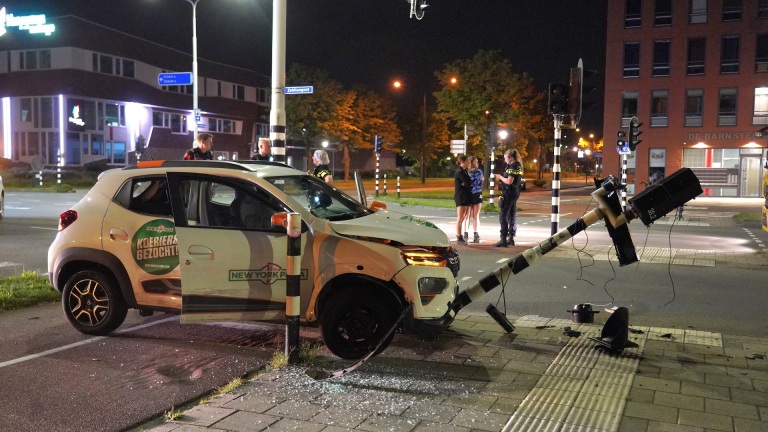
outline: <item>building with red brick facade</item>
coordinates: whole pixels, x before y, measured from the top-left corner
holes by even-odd
[[[756,132],[768,125],[768,0],[609,0],[606,50],[603,173],[619,177],[625,163],[629,195],[642,191],[647,183],[659,180],[683,167],[692,168],[701,181],[705,196],[762,197],[761,183],[766,159],[767,138],[756,136]],[[633,115],[641,122],[641,144],[625,157],[614,150],[618,130],[626,130]]]

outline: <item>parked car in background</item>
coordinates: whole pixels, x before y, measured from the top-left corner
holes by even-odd
[[[453,321],[451,306],[458,291],[459,256],[442,230],[419,219],[383,209],[373,203],[369,209],[345,193],[315,177],[276,162],[180,161],[144,161],[138,165],[104,172],[82,200],[60,216],[59,231],[47,254],[50,283],[61,292],[64,314],[76,329],[88,335],[106,335],[121,325],[129,308],[137,309],[145,316],[157,311],[181,313],[182,323],[249,320],[285,322],[287,249],[286,227],[274,223],[292,212],[301,216],[301,319],[304,324],[319,325],[328,350],[345,359],[363,358],[385,336],[409,303],[414,306],[401,325],[405,331],[434,336]]]

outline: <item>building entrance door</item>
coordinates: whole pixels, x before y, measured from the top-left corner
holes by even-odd
[[[762,185],[761,157],[757,156],[757,157],[752,156],[750,157],[742,157],[740,161],[740,197],[761,197],[762,195],[761,185]]]

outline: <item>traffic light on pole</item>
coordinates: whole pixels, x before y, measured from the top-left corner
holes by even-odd
[[[580,58],[576,68],[571,68],[570,73],[570,80],[568,92],[568,112],[572,117],[574,124],[579,125],[581,114],[583,110],[594,105],[593,103],[587,103],[585,108],[584,95],[596,90],[594,86],[585,86],[584,82],[597,73],[593,70],[584,70],[582,61]]]
[[[617,151],[620,155],[621,154],[629,153],[628,144],[626,140],[626,135],[624,131],[620,129],[617,133]]]
[[[380,135],[375,135],[374,140],[374,151],[377,153],[381,153],[383,148],[383,137],[379,136]]]
[[[568,86],[564,83],[549,83],[549,94],[548,113],[554,115],[563,114],[567,114],[569,110],[568,93]]]
[[[632,117],[629,124],[628,144],[631,151],[635,151],[637,147],[642,141],[638,139],[639,135],[642,133],[639,129],[642,124],[639,121],[637,117]]]

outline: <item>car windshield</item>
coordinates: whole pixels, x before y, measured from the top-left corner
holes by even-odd
[[[301,206],[308,209],[314,216],[331,221],[347,220],[361,217],[372,214],[373,212],[345,193],[317,178],[312,176],[298,176],[267,177],[266,180],[292,198]]]

